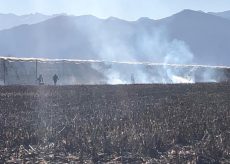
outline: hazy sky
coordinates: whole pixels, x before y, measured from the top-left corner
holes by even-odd
[[[124,19],[130,20],[134,20],[143,17],[149,17],[155,19],[162,18],[171,15],[184,9],[188,9],[208,11],[212,11],[216,12],[230,10],[230,0],[0,0],[0,13],[14,13],[19,15],[38,12],[46,14],[50,14],[65,13],[75,15],[85,15],[89,14],[94,15],[98,17],[104,18],[112,16],[118,17]]]

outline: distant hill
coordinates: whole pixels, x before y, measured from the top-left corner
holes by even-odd
[[[219,12],[211,12],[208,14],[211,14],[225,18],[230,19],[230,9],[229,11]]]
[[[23,25],[6,30],[0,31],[0,54],[8,56],[25,57],[67,58],[82,59],[114,60],[121,61],[150,61],[152,62],[187,63],[219,65],[230,65],[230,20],[218,16],[202,12],[189,10],[184,11],[160,20],[154,20],[147,18],[142,18],[136,21],[127,21],[112,17],[107,19],[100,19],[96,17],[88,15],[84,16],[58,16],[36,24],[28,25]]]
[[[230,65],[230,45],[229,47],[230,39],[230,22],[226,19],[201,12],[197,12],[190,10],[185,10],[168,18],[161,20],[160,24],[165,24],[170,34],[169,35],[171,39],[176,38],[183,41],[189,45],[194,56],[195,62],[201,64],[224,65]]]
[[[0,14],[0,30],[7,29],[24,24],[33,24],[41,22],[54,17],[57,15],[50,16],[38,13],[35,14],[23,15],[21,16],[13,14]]]

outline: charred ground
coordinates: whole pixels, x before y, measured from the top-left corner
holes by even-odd
[[[184,163],[188,162],[197,163],[225,163],[230,162],[230,83],[221,83],[219,84],[194,84],[172,85],[121,85],[113,86],[109,85],[93,86],[43,86],[39,87],[33,86],[10,86],[0,87],[0,163],[17,163],[24,162],[33,163],[37,162],[66,163],[74,162],[79,163],[83,162],[92,163],[108,162],[109,163]]]

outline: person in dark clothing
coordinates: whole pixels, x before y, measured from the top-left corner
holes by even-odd
[[[39,81],[39,85],[43,85],[44,84],[43,80],[43,76],[40,74],[38,78],[37,79],[38,83]]]
[[[135,84],[135,79],[134,74],[131,74],[131,84]]]
[[[58,76],[55,74],[53,77],[54,85],[56,85],[58,80],[59,80]]]

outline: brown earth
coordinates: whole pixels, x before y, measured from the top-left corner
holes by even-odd
[[[230,84],[226,83],[219,84],[204,84],[152,85],[122,85],[112,86],[108,85],[94,86],[11,86],[0,87],[0,163],[190,163],[230,163]]]

